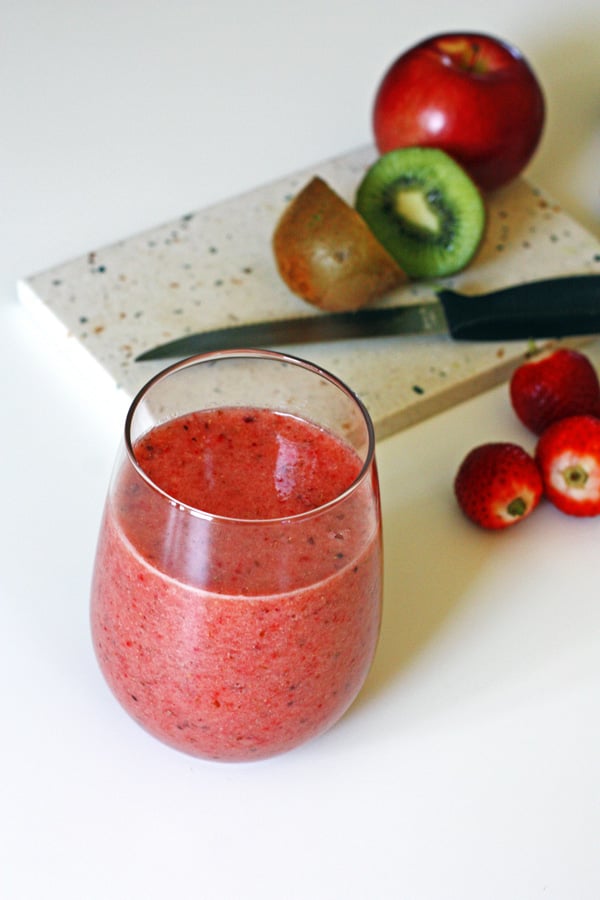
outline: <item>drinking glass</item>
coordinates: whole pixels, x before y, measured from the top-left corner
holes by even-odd
[[[251,761],[287,751],[327,730],[342,716],[360,691],[374,657],[381,621],[382,577],[381,519],[372,422],[360,399],[334,375],[306,361],[274,351],[238,350],[201,355],[178,362],[152,378],[135,397],[127,414],[123,438],[108,491],[97,548],[91,595],[91,623],[94,648],[103,675],[119,703],[148,732],[176,749],[202,758],[227,761]]]

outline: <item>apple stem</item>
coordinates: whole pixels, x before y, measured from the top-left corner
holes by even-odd
[[[469,71],[483,71],[484,69],[480,61],[480,56],[481,48],[479,43],[473,43],[469,45],[470,54],[467,55],[465,59],[465,68]]]

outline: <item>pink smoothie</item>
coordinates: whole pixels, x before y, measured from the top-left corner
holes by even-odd
[[[327,729],[343,714],[360,690],[375,652],[381,613],[381,553],[376,481],[373,471],[342,499],[336,500],[358,478],[362,465],[354,451],[330,433],[296,417],[270,411],[235,408],[186,415],[153,429],[134,446],[138,465],[165,494],[155,490],[129,462],[120,471],[105,510],[92,592],[92,633],[98,659],[110,687],[125,709],[151,733],[180,750],[202,757],[225,760],[259,759],[287,750]]]

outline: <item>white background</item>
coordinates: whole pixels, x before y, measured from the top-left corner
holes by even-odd
[[[541,149],[527,172],[600,239],[600,17],[596,0],[510,0],[485,7],[480,2],[350,3],[339,0],[204,2],[141,0],[1,0],[0,5],[0,435],[0,897],[10,900],[144,900],[182,896],[212,900],[349,900],[597,900],[600,896],[600,520],[575,521],[544,505],[531,520],[503,535],[482,533],[461,518],[450,492],[455,469],[468,448],[487,439],[515,439],[531,449],[534,441],[511,414],[505,385],[380,444],[378,449],[386,542],[386,604],[381,643],[369,681],[355,706],[331,732],[301,749],[273,760],[245,765],[213,765],[178,754],[150,738],[122,712],[102,683],[88,635],[88,590],[100,513],[122,425],[123,409],[112,393],[99,391],[68,363],[16,302],[15,280],[370,141],[370,106],[379,77],[400,51],[436,30],[486,30],[520,45],[541,78],[548,100],[548,123]]]

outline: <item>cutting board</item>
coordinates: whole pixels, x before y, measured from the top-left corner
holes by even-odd
[[[169,362],[135,362],[136,355],[158,344],[194,332],[237,323],[314,314],[315,309],[287,290],[276,270],[269,243],[278,218],[291,197],[316,173],[351,203],[364,170],[377,158],[374,148],[367,145],[206,209],[184,214],[170,222],[100,248],[19,281],[18,296],[65,344],[76,360],[96,365],[115,388],[132,398],[142,385]],[[423,338],[379,338],[296,346],[288,350],[324,367],[343,379],[362,399],[372,415],[379,438],[417,422],[502,381],[532,348],[526,340],[497,343],[457,343],[445,336]],[[488,224],[485,237],[476,258],[462,274],[437,282],[470,293],[483,292],[518,282],[574,273],[600,272],[600,243],[564,212],[544,191],[523,178],[487,197]],[[400,305],[432,298],[432,285],[412,284],[394,291],[378,305]]]

